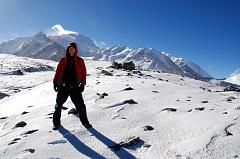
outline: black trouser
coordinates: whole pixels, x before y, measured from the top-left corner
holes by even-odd
[[[69,94],[71,99],[79,113],[80,120],[82,124],[88,124],[89,122],[87,116],[86,110],[86,106],[82,97],[82,93],[81,92],[80,87],[75,87],[71,88],[60,85],[58,89],[56,101],[55,110],[53,116],[53,123],[54,125],[58,125],[61,123],[60,120],[61,116],[61,112],[63,104],[67,101]]]

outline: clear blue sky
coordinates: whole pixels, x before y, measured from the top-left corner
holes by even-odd
[[[65,29],[77,31],[97,41],[104,41],[107,45],[122,44],[132,47],[151,47],[161,51],[167,52],[173,55],[182,57],[198,64],[215,77],[220,78],[227,76],[240,67],[240,0],[74,0],[0,0],[0,41],[5,41],[20,36],[25,36],[32,35],[36,32],[45,30],[56,24],[61,24]]]

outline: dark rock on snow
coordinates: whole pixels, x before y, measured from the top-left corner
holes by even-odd
[[[115,151],[121,150],[119,149],[122,147],[126,148],[132,146],[133,146],[137,144],[141,141],[139,137],[134,136],[129,138],[126,140],[126,141],[118,143],[112,146],[110,146],[108,147]]]
[[[195,110],[203,111],[205,108],[206,107],[199,107],[195,108]]]
[[[147,125],[143,127],[144,129],[144,131],[150,131],[155,129],[151,126],[149,125],[148,125]]]
[[[9,117],[1,117],[0,120],[7,119]]]
[[[161,111],[166,111],[164,110],[168,111],[175,112],[178,110],[175,108],[165,108]]]
[[[137,104],[137,102],[136,102],[132,99],[128,99],[130,100],[126,100],[122,103],[127,104]]]
[[[240,92],[240,88],[236,86],[232,85],[230,85],[225,88],[224,89],[225,93],[227,91],[233,91]]]
[[[26,135],[31,134],[39,130],[40,129],[32,129],[34,130],[30,130],[20,135]]]
[[[105,93],[99,94],[101,93],[96,93],[99,97],[99,99],[101,99],[105,97],[106,96],[108,96],[108,94],[104,92]]]
[[[21,115],[28,114],[30,112],[25,111],[21,113]]]
[[[35,149],[30,148],[28,149],[22,150],[24,151],[31,152],[29,153],[34,153],[35,151]]]
[[[103,71],[101,73],[108,76],[113,76],[113,74],[105,70],[101,70]]]
[[[234,101],[232,100],[237,99],[235,97],[231,96],[225,99],[227,100],[225,101],[229,102]]]
[[[205,101],[201,101],[201,103],[209,103],[206,99]]]
[[[26,126],[28,124],[26,122],[22,121],[18,123],[15,125],[15,128],[22,127]]]
[[[122,90],[125,90],[123,91],[128,90],[135,90],[131,87],[128,87]]]

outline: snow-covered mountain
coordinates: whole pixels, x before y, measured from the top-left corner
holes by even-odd
[[[93,51],[94,52],[99,48],[95,45],[94,41],[87,37],[79,33],[73,33],[71,34],[66,34],[51,36],[49,36],[49,38],[55,41],[59,44],[65,48],[68,44],[69,42],[73,42],[73,41],[77,43],[79,51],[79,55],[81,56],[88,57],[93,55]]]
[[[13,40],[10,40],[6,42],[1,43],[0,46],[0,53],[12,53],[20,49],[22,46],[30,37],[20,37]]]
[[[163,53],[167,56],[184,72],[187,76],[195,78],[199,77],[208,78],[212,78],[212,76],[210,75],[205,71],[198,65],[192,62],[186,60],[182,58],[177,58],[169,54],[165,53]]]
[[[13,53],[14,54],[20,56],[25,56],[29,57],[46,59],[55,60],[59,60],[64,54],[65,56],[65,50],[62,46],[58,44],[54,41],[48,38],[44,33],[40,32],[35,35],[31,37],[26,41],[23,44],[18,50]]]
[[[140,69],[149,69],[160,70],[166,72],[183,75],[183,73],[171,60],[166,56],[160,52],[151,48],[140,48],[134,49],[121,45],[117,45],[110,48],[105,48],[99,49],[99,50],[95,55],[95,57],[103,60],[112,61],[120,61],[118,62],[127,61],[133,61],[139,70]]]
[[[150,48],[130,48],[126,46],[120,45],[116,45],[109,48],[105,46],[101,47],[97,46],[94,41],[87,37],[77,32],[73,32],[56,35],[52,35],[46,36],[44,33],[40,32],[35,35],[31,37],[23,38],[18,38],[14,40],[0,44],[0,52],[11,53],[20,56],[24,56],[36,58],[48,59],[58,61],[61,57],[65,55],[65,49],[68,43],[74,41],[78,44],[79,55],[83,57],[87,57],[91,56],[97,59],[105,60],[110,61],[128,61],[132,60],[136,65],[138,69],[152,69],[170,73],[184,75],[190,77],[199,79],[206,78],[212,78],[209,74],[196,64],[192,62],[187,61],[181,58],[176,58],[170,55],[160,51]],[[12,44],[13,48],[10,48]],[[4,50],[5,46],[7,48]]]
[[[233,83],[239,85],[240,85],[240,68],[238,69],[225,80],[228,82]]]
[[[132,60],[136,64],[138,68],[143,69],[152,69],[159,70],[171,73],[185,75],[189,77],[201,79],[206,78],[212,78],[211,76],[198,65],[192,62],[187,61],[181,58],[177,58],[168,54],[164,52],[161,52],[151,48],[142,48],[132,49],[128,47],[121,45],[117,45],[110,48],[103,48],[99,49],[97,53],[96,52],[95,57],[103,60],[112,61],[127,61]]]
[[[0,44],[0,53],[8,53],[20,56],[30,57],[37,58],[45,59],[54,60],[58,61],[64,54],[65,56],[65,48],[60,45],[54,41],[48,38],[44,33],[40,32],[39,32],[31,37],[29,37],[17,38],[13,40],[7,41],[9,42],[4,42]]]
[[[239,105],[240,99],[238,92],[220,92],[225,88],[209,83],[178,75],[151,70],[138,72],[119,70],[108,67],[111,63],[107,61],[85,60],[88,72],[86,89],[82,94],[86,105],[88,117],[94,128],[87,130],[81,125],[78,115],[68,114],[68,110],[75,108],[69,97],[63,107],[61,121],[62,125],[57,132],[52,130],[52,116],[57,95],[54,91],[52,81],[55,71],[47,71],[27,72],[22,75],[0,74],[0,93],[6,89],[19,89],[13,94],[0,100],[0,159],[43,159],[64,158],[85,159],[89,158],[96,159],[134,159],[138,158],[145,159],[197,159],[201,158],[210,159],[223,159],[238,158],[240,154],[240,109]],[[47,60],[24,58],[11,55],[4,55],[4,61],[0,56],[0,67],[6,72],[12,72],[11,68],[16,68],[37,67],[39,63],[56,67],[57,62]],[[104,74],[107,70],[112,76]]]

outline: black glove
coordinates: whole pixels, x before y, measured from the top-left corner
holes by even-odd
[[[58,89],[58,84],[55,82],[53,82],[54,86],[54,89],[57,93]]]
[[[83,92],[85,88],[85,85],[84,84],[80,84],[80,91]]]

